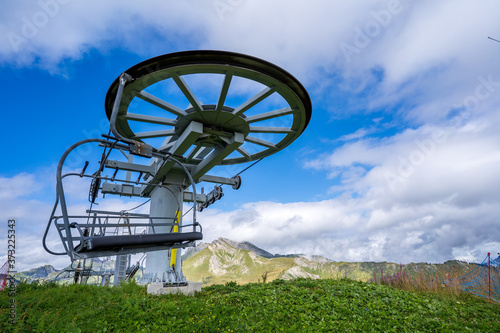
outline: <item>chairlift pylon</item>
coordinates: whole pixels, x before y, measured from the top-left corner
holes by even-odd
[[[56,201],[43,238],[44,248],[53,255],[68,255],[72,260],[147,252],[146,269],[149,261],[161,266],[155,271],[145,274],[150,281],[162,281],[166,284],[178,284],[183,281],[180,250],[170,262],[161,259],[165,254],[160,250],[171,250],[192,246],[203,237],[196,213],[224,196],[220,185],[231,185],[235,190],[241,186],[241,176],[223,177],[206,174],[217,166],[258,161],[283,149],[300,136],[310,121],[312,108],[308,93],[296,78],[278,66],[257,58],[237,53],[220,51],[188,51],[169,54],[147,60],[128,69],[113,82],[106,95],[105,110],[110,122],[111,135],[104,135],[100,138],[82,140],[68,148],[61,158],[57,170]],[[151,209],[149,214],[144,214],[99,210],[93,208],[98,202],[99,195],[150,198]],[[91,208],[84,213],[73,214],[65,196],[63,183],[69,176],[88,179]],[[96,170],[92,174],[87,161],[80,172],[63,172],[63,167],[69,154],[83,145],[99,145],[104,150]],[[46,239],[51,226],[56,229],[62,242],[64,252],[56,252],[47,248]],[[182,224],[182,202],[193,202],[192,223]],[[208,195],[197,193],[195,185],[201,182],[219,183]],[[137,162],[122,159],[126,156],[139,156]],[[124,172],[135,173],[137,177],[122,177]],[[209,91],[216,91],[211,97]]]

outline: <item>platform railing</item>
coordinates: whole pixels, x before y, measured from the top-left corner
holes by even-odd
[[[145,214],[127,214],[128,223],[122,223],[124,215],[69,215],[66,219],[61,216],[54,216],[52,222],[59,234],[66,252],[75,258],[90,258],[121,254],[128,254],[144,252],[144,248],[150,251],[189,247],[203,231],[200,223],[191,223],[183,225],[178,224],[175,218],[165,217],[151,217]],[[118,238],[122,244],[116,248],[94,251],[89,246],[89,242],[98,240],[102,241],[107,240],[111,242]],[[148,239],[153,235],[164,235],[166,239],[155,244],[148,244]],[[131,230],[131,234],[123,235],[122,229]],[[162,227],[170,227],[168,232],[157,230]],[[174,226],[178,226],[178,232],[174,232]],[[170,237],[174,240],[169,240],[169,235],[178,234]],[[68,227],[65,221],[70,222]],[[130,239],[130,244],[125,243]]]

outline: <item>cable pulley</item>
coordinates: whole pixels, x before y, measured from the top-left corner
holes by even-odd
[[[98,177],[96,177],[92,179],[89,191],[89,199],[88,199],[90,203],[95,203],[95,201],[98,195],[99,191],[100,183],[100,178]]]
[[[234,185],[233,183],[232,187],[234,190],[238,190],[240,188],[241,184],[241,176],[237,175],[236,175],[232,177],[233,182],[234,180]]]
[[[200,213],[204,209],[216,202],[214,201],[220,200],[224,195],[222,187],[216,185],[213,190],[206,195],[206,201],[200,205],[198,205],[198,210]]]

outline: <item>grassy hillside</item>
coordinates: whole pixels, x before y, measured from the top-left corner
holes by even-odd
[[[0,292],[0,319],[2,332],[219,332],[281,332],[325,331],[342,332],[491,332],[500,331],[500,306],[466,294],[409,292],[386,286],[343,279],[339,280],[326,279],[322,280],[298,279],[289,281],[279,280],[269,283],[238,285],[234,282],[206,287],[194,297],[175,295],[152,296],[147,294],[145,288],[130,283],[116,288],[83,285],[59,286],[53,283],[45,285],[19,284],[15,298],[17,321],[15,325],[8,324],[8,307],[11,299],[6,291]]]

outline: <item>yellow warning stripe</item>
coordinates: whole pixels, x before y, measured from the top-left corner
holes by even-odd
[[[173,249],[171,250],[171,254],[170,267],[171,267],[175,265],[175,268],[177,268],[176,261],[177,253],[177,249]],[[174,222],[177,225],[174,225],[173,231],[174,233],[179,232],[179,228],[178,226],[181,216],[181,212],[179,211],[177,211],[176,216],[176,218]]]

